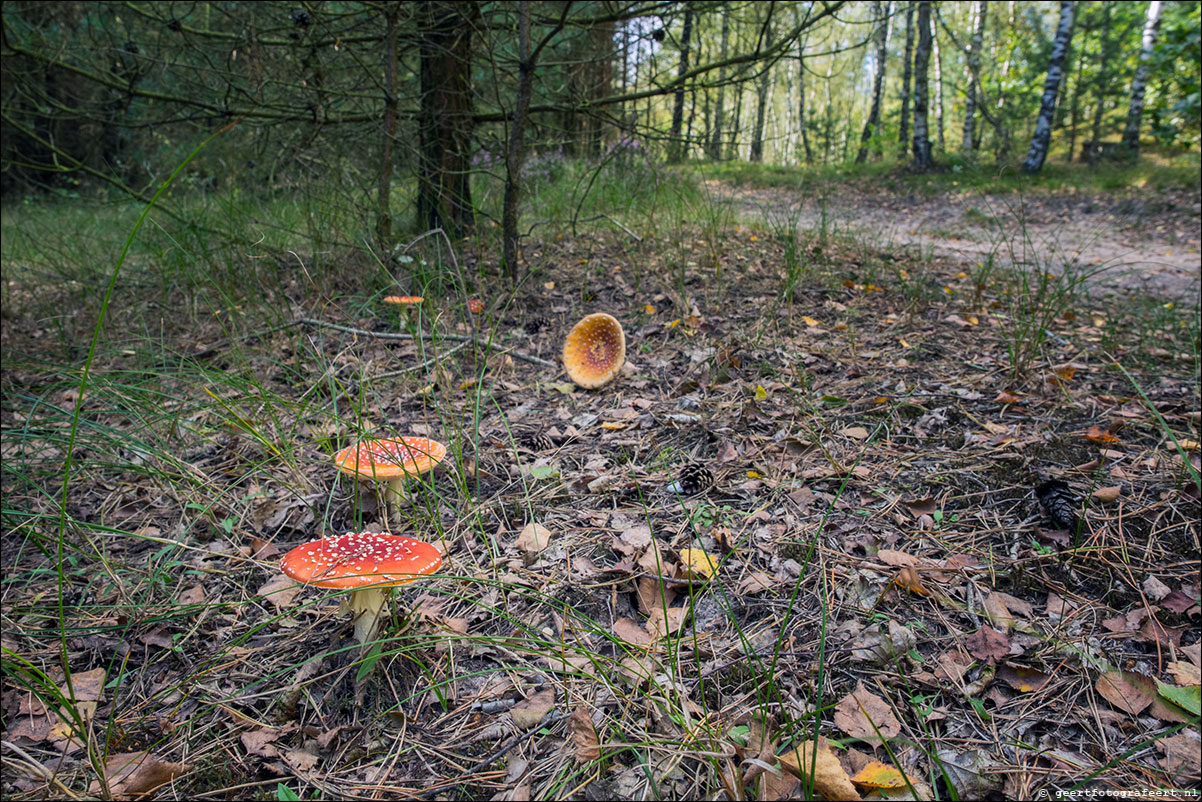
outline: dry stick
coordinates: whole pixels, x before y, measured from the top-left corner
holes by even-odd
[[[512,750],[523,741],[539,732],[544,728],[568,717],[568,713],[549,711],[537,724],[525,732],[516,734],[506,744],[450,780],[453,784],[457,784],[491,764]],[[448,786],[444,784],[430,789],[414,797],[420,799],[426,799],[446,791]]]
[[[473,337],[463,335],[447,334],[434,335],[430,334],[418,334],[383,332],[375,332],[309,318],[299,318],[296,323],[334,329],[347,333],[374,337],[379,339],[392,340],[406,340],[419,339],[428,340],[445,339],[459,342],[472,343],[482,348],[488,348],[489,344]],[[515,350],[500,350],[495,353],[507,354],[520,360],[544,367],[558,369],[558,364]]]

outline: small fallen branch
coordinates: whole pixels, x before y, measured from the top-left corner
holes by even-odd
[[[346,333],[368,336],[385,340],[437,340],[441,339],[465,343],[472,343],[482,348],[489,348],[491,344],[470,336],[450,334],[419,334],[384,332],[376,332],[342,325],[310,318],[299,318],[296,323],[323,328],[329,328]],[[516,350],[504,349],[493,352],[500,354],[507,354],[517,359],[543,367],[558,369],[557,364]]]

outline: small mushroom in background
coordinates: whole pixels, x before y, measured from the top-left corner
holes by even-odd
[[[570,379],[580,387],[591,389],[603,386],[614,378],[625,362],[625,337],[620,323],[611,315],[604,313],[593,313],[578,322],[569,333],[564,344],[562,357],[564,365]]]
[[[327,537],[295,547],[285,555],[280,567],[286,575],[299,582],[327,588],[355,589],[340,602],[340,612],[353,611],[355,639],[362,644],[374,638],[383,608],[393,587],[411,582],[424,575],[432,574],[440,567],[442,558],[437,548],[431,544],[407,537],[382,533],[362,532]]]
[[[467,303],[467,307],[470,313],[474,315],[479,315],[483,313],[485,308],[483,300],[477,299],[470,299]]]
[[[411,324],[416,311],[424,301],[424,297],[420,296],[385,296],[382,301],[391,305],[402,306],[407,312],[409,320]]]
[[[422,437],[404,437],[397,439],[376,439],[359,442],[342,450],[335,455],[334,462],[340,471],[358,478],[388,482],[387,505],[394,509],[403,497],[402,492],[406,477],[424,474],[438,465],[446,457],[446,446],[436,441]]]

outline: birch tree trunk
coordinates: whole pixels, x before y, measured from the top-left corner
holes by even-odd
[[[936,25],[936,20],[932,17],[932,26],[931,35],[935,77],[934,86],[934,106],[938,147],[940,152],[945,152],[945,135],[941,52],[939,44],[938,31]]]
[[[929,134],[928,111],[929,100],[928,93],[928,69],[931,52],[931,20],[929,0],[919,0],[917,18],[918,40],[914,60],[914,130],[913,145],[914,169],[925,172],[933,167]]]
[[[1058,92],[1063,74],[1064,63],[1071,41],[1074,20],[1075,4],[1069,0],[1061,0],[1060,19],[1054,40],[1040,110],[1031,144],[1026,158],[1021,167],[1022,172],[1029,174],[1038,173],[1046,159],[1051,137],[1052,126]]]
[[[1149,71],[1149,61],[1152,55],[1160,24],[1161,0],[1152,0],[1149,4],[1144,28],[1138,65],[1132,83],[1130,101],[1126,124],[1122,142],[1125,147],[1134,157],[1138,157],[1140,128],[1145,99],[1145,94]]]
[[[904,159],[909,143],[910,90],[911,86],[913,43],[913,25],[914,1],[907,2],[906,21],[906,35],[903,65],[903,78],[901,94],[901,112],[898,145],[899,149],[898,154],[899,160]]]
[[[726,71],[725,67],[720,67],[718,74],[718,91],[712,134],[709,142],[708,155],[711,160],[716,161],[721,160],[721,149],[722,137]],[[725,61],[728,54],[729,30],[729,5],[723,7],[720,52],[720,60]]]
[[[766,109],[769,90],[771,82],[771,69],[768,63],[764,63],[763,71],[757,86],[757,104],[755,125],[750,149],[749,162],[760,163],[763,159],[763,144]],[[764,40],[768,42],[772,41],[772,27],[770,21],[765,27]]]
[[[874,0],[874,14],[877,26],[875,33],[876,42],[875,69],[871,109],[861,136],[861,145],[854,162],[861,164],[865,162],[868,154],[868,143],[874,135],[878,135],[882,94],[884,82],[887,49],[888,19],[884,4],[879,0]]]
[[[683,158],[684,150],[684,144],[681,137],[682,131],[685,91],[685,87],[683,83],[675,89],[674,105],[670,135],[670,162],[679,162]],[[681,37],[679,71],[677,76],[682,77],[688,73],[689,67],[690,43],[694,18],[693,11],[691,3],[686,2],[683,29]]]
[[[964,156],[971,157],[975,150],[975,117],[977,100],[980,94],[980,52],[982,48],[986,23],[986,12],[987,6],[984,0],[979,0],[973,5],[974,30],[968,55],[969,78],[970,82],[966,97],[965,116],[962,132],[961,150]]]

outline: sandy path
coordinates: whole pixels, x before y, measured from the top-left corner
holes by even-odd
[[[1093,291],[1103,297],[1139,294],[1197,301],[1202,277],[1199,222],[1202,210],[1198,192],[1150,190],[1139,196],[1065,194],[1033,196],[965,194],[929,197],[842,186],[832,187],[825,199],[782,189],[735,189],[710,182],[710,189],[733,201],[742,217],[775,226],[794,222],[805,230],[819,227],[824,216],[831,230],[867,239],[877,247],[904,246],[971,264],[982,262],[993,253],[997,264],[1038,266],[1059,270],[1071,263],[1089,272],[1100,271],[1091,280]]]

